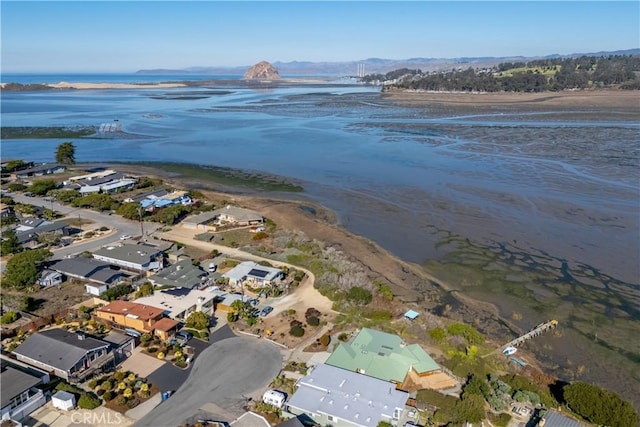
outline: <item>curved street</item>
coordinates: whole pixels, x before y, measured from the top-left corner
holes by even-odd
[[[242,337],[233,337],[214,342],[197,358],[185,383],[168,399],[164,401],[133,425],[141,427],[178,426],[187,418],[197,413],[203,405],[211,403],[227,410],[234,408],[240,409],[245,401],[244,395],[251,393],[267,385],[280,371],[283,360],[281,353],[275,346],[265,341]]]

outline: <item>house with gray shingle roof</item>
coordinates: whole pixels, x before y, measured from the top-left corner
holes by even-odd
[[[3,421],[10,419],[18,422],[40,407],[46,404],[46,398],[42,390],[36,387],[49,381],[49,377],[46,373],[30,368],[26,368],[19,362],[13,361],[3,356],[1,364],[0,383],[1,391],[0,395],[1,399],[1,408],[0,413]]]
[[[110,264],[94,259],[79,257],[67,258],[57,261],[49,268],[66,276],[75,278],[87,281],[91,283],[85,285],[87,292],[97,296],[109,289],[109,287],[117,284],[122,280],[123,276],[122,272],[113,269]]]
[[[199,287],[203,282],[203,278],[207,276],[207,273],[198,266],[194,265],[190,259],[182,259],[176,263],[160,270],[156,273],[149,277],[149,281],[155,286],[167,286],[188,288],[191,289]]]
[[[156,269],[162,267],[163,263],[164,253],[163,248],[145,243],[139,243],[137,244],[123,244],[104,247],[93,253],[93,257],[98,260],[122,267],[126,269],[141,272]]]
[[[107,342],[95,338],[89,337],[82,333],[74,333],[61,329],[56,328],[38,332],[29,337],[13,351],[19,361],[51,373],[68,381],[76,382],[81,381],[89,375],[104,367],[113,364],[113,356],[110,352],[111,345]]]

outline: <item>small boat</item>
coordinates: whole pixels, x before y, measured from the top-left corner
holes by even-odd
[[[508,356],[509,356],[517,352],[517,348],[516,348],[512,346],[508,346],[510,347],[506,347],[503,351],[503,355],[504,354]]]

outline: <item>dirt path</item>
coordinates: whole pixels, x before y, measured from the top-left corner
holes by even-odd
[[[192,246],[208,251],[217,250],[221,253],[233,257],[257,262],[262,261],[266,261],[277,267],[287,267],[304,271],[307,276],[294,291],[280,300],[273,304],[274,310],[273,315],[294,307],[297,311],[302,307],[314,307],[322,312],[326,313],[333,312],[331,300],[320,294],[314,287],[315,277],[312,272],[304,268],[283,262],[259,256],[237,249],[213,243],[196,240],[195,236],[199,231],[176,226],[172,230],[165,232],[156,232],[154,235],[162,239],[180,242],[187,245]]]

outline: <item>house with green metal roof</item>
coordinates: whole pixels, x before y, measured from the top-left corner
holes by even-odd
[[[422,347],[417,344],[406,344],[399,336],[367,328],[363,328],[353,339],[350,343],[340,343],[325,363],[337,367],[380,379],[401,384],[412,369],[419,376],[430,375],[441,371],[441,367],[436,363]]]

